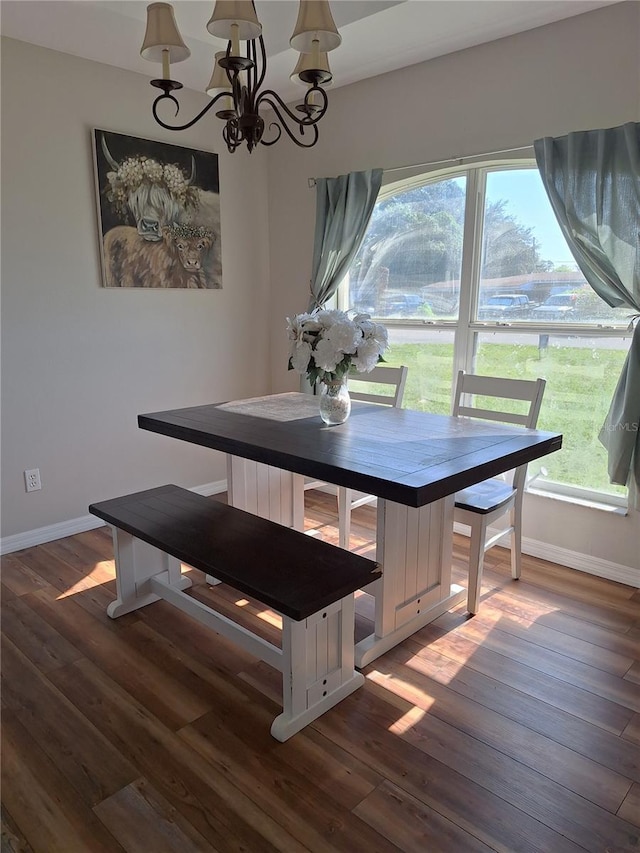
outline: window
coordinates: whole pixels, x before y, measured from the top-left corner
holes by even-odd
[[[351,307],[388,319],[399,318],[457,320],[458,314],[466,190],[466,176],[421,185],[384,198],[376,204],[365,239],[349,273],[349,298]]]
[[[534,162],[479,166],[386,187],[375,207],[366,237],[341,291],[341,304],[380,318],[389,328],[391,348],[386,361],[410,366],[404,401],[406,407],[449,413],[456,370],[528,379],[542,376],[548,380],[538,428],[564,433],[563,450],[529,466],[537,489],[619,502],[625,490],[608,482],[605,450],[597,440],[630,343],[629,310],[610,308],[595,294],[579,271],[556,222]]]

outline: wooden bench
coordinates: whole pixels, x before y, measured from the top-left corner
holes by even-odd
[[[108,606],[108,616],[115,618],[163,598],[283,673],[283,711],[274,721],[270,731],[277,740],[284,741],[365,683],[362,675],[354,670],[354,591],[376,580],[382,573],[374,562],[294,530],[171,484],[91,505],[88,510],[112,526],[116,567],[117,599]],[[210,581],[224,582],[281,614],[283,622],[281,650],[183,591],[192,585],[190,579],[182,575],[181,562],[204,572]]]

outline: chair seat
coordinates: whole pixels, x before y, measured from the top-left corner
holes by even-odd
[[[455,493],[455,507],[477,513],[482,514],[490,513],[504,505],[515,495],[515,491],[509,483],[495,479],[489,479]]]

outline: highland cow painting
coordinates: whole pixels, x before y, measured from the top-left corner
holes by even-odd
[[[220,289],[222,285],[219,180],[217,155],[178,146],[141,139],[94,128],[93,142],[103,281],[104,287],[147,288]]]

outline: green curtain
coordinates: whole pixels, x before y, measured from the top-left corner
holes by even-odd
[[[563,137],[538,139],[534,144],[536,159],[543,183],[560,226],[574,257],[586,279],[599,296],[612,307],[626,306],[633,312],[640,313],[640,123],[632,122],[614,128],[570,133]],[[611,482],[630,486],[634,478],[636,509],[640,507],[640,325],[637,323],[629,352],[605,421],[598,438],[608,451],[608,471]]]
[[[362,242],[380,189],[383,173],[381,169],[355,172],[333,178],[317,178],[316,220],[309,310],[323,306],[334,293],[348,270]]]

